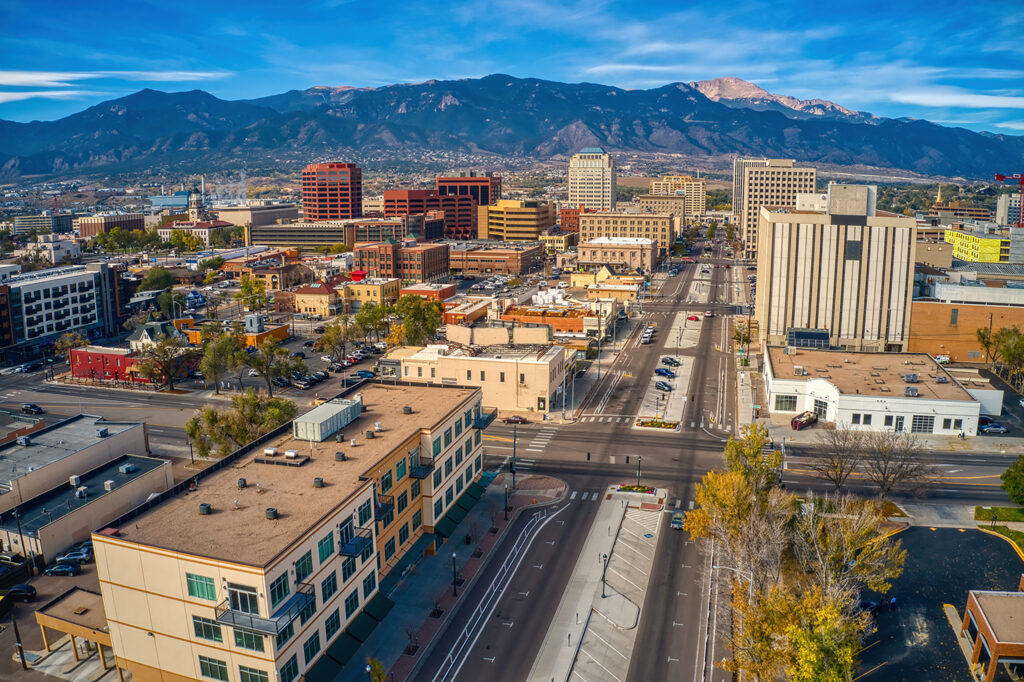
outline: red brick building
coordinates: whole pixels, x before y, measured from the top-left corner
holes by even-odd
[[[414,214],[424,214],[430,211],[443,211],[445,219],[444,237],[454,239],[469,239],[475,236],[477,229],[477,213],[475,200],[468,196],[442,196],[435,190],[426,189],[414,190],[387,190],[383,193],[384,203],[384,213],[386,217],[404,216]]]
[[[457,290],[456,284],[452,283],[416,283],[401,288],[399,296],[414,295],[422,297],[428,300],[433,300],[442,302],[456,294]]]
[[[438,193],[443,196],[469,196],[475,201],[477,206],[494,204],[502,196],[502,178],[489,173],[485,174],[476,174],[473,170],[456,176],[436,177],[436,185]]]
[[[562,232],[579,233],[579,218],[582,213],[586,213],[595,212],[594,209],[589,209],[581,207],[575,208],[564,208],[560,210],[560,225]]]
[[[365,271],[369,278],[397,278],[404,284],[410,283],[446,281],[450,277],[449,256],[449,248],[447,244],[417,244],[413,242],[397,243],[392,241],[359,246],[355,251],[355,269]]]
[[[331,162],[308,165],[301,173],[301,185],[303,200],[303,217],[307,220],[338,220],[362,217],[362,202],[361,169],[352,163]]]
[[[138,354],[130,349],[95,346],[86,346],[79,348],[72,349],[69,354],[69,361],[70,373],[72,377],[98,380],[149,383],[148,379],[135,372],[132,368],[138,360]]]

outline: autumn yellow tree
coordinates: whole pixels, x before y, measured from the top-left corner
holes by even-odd
[[[782,462],[781,451],[769,449],[770,440],[766,426],[760,423],[753,423],[742,427],[740,438],[730,437],[725,448],[725,458],[728,469],[741,473],[754,489],[759,492],[766,490],[777,484]]]

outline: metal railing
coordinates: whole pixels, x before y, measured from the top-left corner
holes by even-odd
[[[497,410],[496,409],[489,411],[483,411],[473,419],[473,427],[479,429],[485,429],[496,418]]]
[[[435,464],[433,458],[420,455],[418,460],[414,460],[414,463],[410,463],[409,473],[412,478],[419,479],[427,479],[433,471]]]
[[[372,527],[362,527],[357,529],[354,537],[339,545],[339,554],[351,557],[358,556],[372,543],[373,533]]]
[[[315,601],[314,585],[306,583],[299,583],[293,596],[289,598],[284,607],[280,609],[269,617],[264,617],[244,611],[232,609],[230,603],[230,598],[224,600],[215,607],[215,617],[218,623],[251,630],[258,633],[275,636],[295,620],[310,603]]]
[[[395,497],[391,495],[377,493],[376,497],[376,501],[374,506],[375,510],[375,518],[379,520],[395,507]]]

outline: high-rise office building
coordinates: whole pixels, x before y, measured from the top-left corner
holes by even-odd
[[[1001,194],[997,197],[996,220],[997,224],[1002,225],[1016,225],[1021,216],[1021,195],[1018,193]]]
[[[568,177],[569,187],[568,202],[571,207],[587,208],[599,211],[607,211],[614,210],[616,201],[616,171],[613,157],[601,147],[585,147],[570,158]]]
[[[758,229],[759,211],[762,206],[773,208],[794,208],[796,204],[796,194],[814,193],[817,172],[814,168],[796,167],[794,160],[778,159],[736,159],[734,163],[734,201],[733,212],[737,213],[736,197],[740,197],[739,213],[745,259],[757,258],[758,248]],[[737,186],[735,173],[742,173],[742,182]]]
[[[499,200],[495,205],[478,207],[478,234],[480,239],[490,239],[506,241],[538,241],[540,237],[556,224],[556,211],[553,203],[534,200]]]
[[[916,242],[916,219],[875,210],[876,188],[868,185],[834,185],[829,186],[827,211],[760,208],[757,264],[758,286],[755,311],[762,345],[788,345],[791,330],[811,329],[827,330],[831,346],[860,351],[905,351],[908,340]]]
[[[446,196],[469,196],[476,202],[477,206],[494,204],[502,198],[502,178],[489,173],[478,174],[474,171],[467,171],[454,176],[444,176],[436,178],[436,188],[439,195]]]
[[[444,237],[452,239],[474,239],[477,234],[477,202],[472,196],[464,194],[442,195],[436,190],[428,189],[415,190],[403,189],[401,190],[386,190],[383,195],[383,212],[386,217],[402,216],[413,214],[424,214],[431,211],[443,211],[445,219]]]
[[[336,220],[362,217],[361,169],[352,163],[329,162],[308,165],[301,173],[301,186],[303,198],[303,217],[307,220]]]

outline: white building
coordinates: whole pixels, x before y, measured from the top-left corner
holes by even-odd
[[[821,421],[831,422],[841,427],[871,431],[894,431],[926,434],[957,435],[962,431],[968,435],[976,435],[983,403],[929,355],[922,353],[862,353],[779,347],[767,347],[764,372],[768,397],[768,408],[773,414],[796,415],[805,411],[815,412]],[[990,402],[991,389],[981,389],[986,403]]]
[[[1001,226],[1010,225],[1016,225],[1020,215],[1020,193],[1014,193],[1012,194],[1001,194],[997,197],[996,218],[996,223]]]
[[[586,208],[598,211],[610,211],[615,209],[616,183],[616,174],[614,158],[601,147],[585,147],[570,158],[568,177],[569,186],[568,199],[568,206]]]
[[[43,257],[51,264],[58,265],[64,263],[77,262],[80,258],[80,248],[78,243],[70,239],[60,239],[57,235],[51,234],[37,235],[37,241],[33,243],[27,243],[23,249],[19,249],[14,252],[15,256]]]

